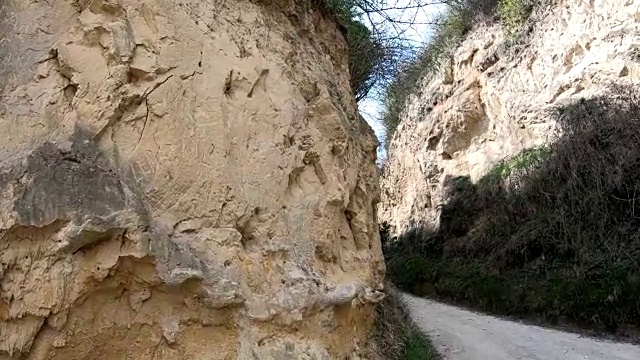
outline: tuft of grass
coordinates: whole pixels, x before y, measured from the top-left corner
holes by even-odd
[[[543,146],[541,147],[536,147],[523,150],[522,152],[514,157],[498,163],[490,170],[486,176],[491,179],[502,180],[507,178],[514,172],[518,170],[524,170],[532,168],[551,154],[549,148]]]
[[[406,360],[435,360],[440,358],[430,341],[423,333],[413,327],[404,342],[404,355],[399,359]]]
[[[640,327],[640,141],[640,94],[634,88],[617,86],[610,95],[582,101],[558,109],[555,120],[562,128],[562,136],[547,147],[530,149],[497,165],[475,184],[466,175],[449,180],[446,202],[440,206],[440,225],[435,229],[418,226],[394,239],[388,237],[383,246],[389,277],[402,289],[415,292],[428,286],[437,296],[499,314],[532,318],[552,323],[569,322],[582,327],[611,332],[627,326]]]
[[[367,347],[367,358],[379,360],[439,360],[440,358],[428,337],[422,333],[412,321],[407,313],[404,305],[396,288],[391,284],[387,284],[387,296],[376,308],[376,318],[373,330]]]
[[[500,0],[498,10],[501,24],[507,35],[508,41],[514,41],[518,34],[524,26],[532,12],[536,0]]]

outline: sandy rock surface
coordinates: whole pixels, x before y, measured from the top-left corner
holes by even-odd
[[[324,11],[307,1],[133,0],[4,0],[0,2],[0,320],[0,359],[343,359],[355,355],[367,335],[384,270],[374,210],[379,197],[374,134],[358,114],[350,89],[345,44],[337,27]]]

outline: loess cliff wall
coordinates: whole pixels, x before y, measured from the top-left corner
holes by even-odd
[[[541,146],[557,138],[561,130],[549,114],[560,106],[573,103],[609,92],[613,85],[625,84],[637,87],[640,83],[640,0],[559,0],[545,3],[535,10],[525,36],[512,46],[499,24],[477,26],[444,62],[444,66],[422,82],[417,92],[409,98],[397,130],[390,143],[389,158],[385,165],[382,183],[382,200],[379,210],[380,221],[389,223],[394,234],[400,233],[418,224],[439,226],[439,205],[444,203],[450,179],[460,176],[469,176],[472,181],[477,181],[497,163],[526,149]]]
[[[373,304],[379,300],[384,269],[374,211],[379,198],[375,136],[358,114],[349,83],[345,43],[335,23],[314,1],[186,0],[0,0],[0,359],[356,359],[371,326]]]

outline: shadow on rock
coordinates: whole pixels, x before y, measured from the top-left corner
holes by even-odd
[[[624,333],[626,328],[640,325],[640,95],[630,88],[617,86],[610,95],[578,102],[558,109],[554,115],[563,135],[547,147],[528,149],[513,158],[502,161],[475,183],[468,177],[449,178],[446,185],[446,201],[440,205],[440,221],[436,228],[418,224],[393,239],[384,224],[381,230],[389,276],[400,288],[422,295],[435,295],[444,299],[473,306],[492,313],[538,319],[552,323],[570,323],[593,329]]]

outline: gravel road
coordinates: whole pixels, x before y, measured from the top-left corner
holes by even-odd
[[[579,335],[501,319],[403,293],[403,298],[413,319],[423,331],[429,335],[437,349],[445,360],[614,360],[640,360],[640,347],[635,345],[609,342]]]

